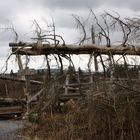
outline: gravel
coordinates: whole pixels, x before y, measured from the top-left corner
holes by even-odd
[[[4,120],[0,121],[0,140],[21,140],[23,139],[16,134],[18,133],[16,133],[19,128],[23,128],[23,126],[24,126],[22,121],[7,120]]]

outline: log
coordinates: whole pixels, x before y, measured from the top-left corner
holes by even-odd
[[[0,79],[5,80],[18,82],[23,83],[25,83],[25,80],[23,79],[16,78],[12,77],[0,76]],[[34,80],[30,80],[31,85],[32,84],[39,85],[43,85],[43,82]]]
[[[64,86],[67,87],[79,87],[79,85],[84,86],[89,86],[93,84],[94,84],[94,82],[90,82],[88,83],[79,83],[81,84],[77,83],[74,83],[66,85]]]
[[[25,103],[25,99],[21,99],[7,98],[2,98],[1,96],[0,100],[0,104],[16,104],[20,103],[21,105],[21,103]]]
[[[23,43],[19,42],[21,43],[9,43],[9,46],[13,48],[12,49],[13,54],[28,55],[40,55],[57,54],[92,54],[94,51],[94,54],[102,54],[106,55],[110,54],[115,55],[125,55],[123,54],[130,55],[140,55],[140,46],[130,46],[130,45],[123,47],[125,46],[119,45],[115,45],[117,46],[112,45],[111,47],[93,45],[60,45],[56,46],[47,44],[43,44],[40,48],[36,43]]]
[[[0,116],[3,115],[7,115],[14,114],[12,115],[16,114],[20,114],[23,113],[23,108],[20,106],[11,106],[7,107],[0,107]]]

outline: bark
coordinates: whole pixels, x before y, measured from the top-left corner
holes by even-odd
[[[109,55],[107,54],[118,55],[140,55],[140,46],[125,46],[125,47],[121,45],[108,47],[104,46],[90,45],[62,45],[54,46],[56,45],[43,44],[42,47],[36,47],[37,44],[33,43],[10,43],[9,46],[13,48],[12,49],[13,54],[28,55],[40,55],[57,54],[92,54],[93,52],[97,54],[97,55],[100,54]]]

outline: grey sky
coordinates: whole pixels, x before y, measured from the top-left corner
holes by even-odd
[[[19,34],[20,36],[20,40],[24,41],[24,39],[27,39],[32,35],[30,34],[33,29],[31,25],[33,25],[32,24],[31,20],[36,19],[40,24],[44,18],[45,19],[49,21],[51,21],[52,16],[54,20],[57,28],[57,32],[63,36],[67,43],[75,42],[78,38],[78,31],[76,31],[76,25],[71,15],[76,14],[82,17],[86,17],[89,13],[89,9],[91,8],[96,11],[97,15],[103,12],[104,10],[109,11],[116,11],[121,14],[119,15],[126,16],[140,15],[140,0],[86,0],[1,0],[0,7],[0,28],[12,26],[10,24],[12,23]],[[7,56],[6,50],[8,50],[8,43],[13,40],[14,36],[11,32],[12,31],[3,31],[1,28],[0,33],[0,57]]]
[[[31,1],[27,0],[23,0],[22,2],[31,5],[44,7],[56,9],[55,8],[76,9],[74,8],[81,9],[85,9],[87,7],[94,8],[98,7],[102,5],[109,5],[121,7],[126,7],[130,8],[134,10],[139,10],[140,6],[140,1],[138,0],[126,0],[128,1],[124,0],[29,0]],[[18,3],[18,0],[17,1]]]
[[[44,18],[48,19],[48,17],[53,16],[54,19],[57,25],[62,28],[69,28],[74,26],[71,24],[74,24],[72,20],[71,14],[77,14],[83,17],[87,15],[89,7],[90,8],[94,10],[100,11],[107,10],[116,10],[122,14],[128,15],[128,16],[132,14],[130,12],[135,12],[136,14],[140,12],[140,0],[89,0],[3,0],[5,1],[1,1],[0,8],[0,25],[3,26],[7,26],[8,22],[13,22],[14,26],[21,32],[23,32],[27,27],[31,25],[31,20]],[[124,13],[125,8],[126,9],[127,9],[126,13]],[[128,14],[128,9],[130,9],[129,13]]]

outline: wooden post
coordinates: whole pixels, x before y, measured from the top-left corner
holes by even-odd
[[[25,88],[26,94],[26,98],[27,110],[26,114],[28,117],[30,110],[30,101],[29,103],[30,97],[30,89],[31,91],[30,86],[30,78],[29,69],[30,68],[26,67],[25,72],[25,77],[26,81]]]
[[[93,78],[91,72],[90,75],[90,83],[93,83]]]
[[[8,89],[7,84],[5,84],[6,96],[9,97]]]
[[[81,71],[79,67],[78,72],[78,78],[79,90],[79,94],[82,95],[81,87],[80,76],[80,72],[81,74],[80,70]]]
[[[20,79],[25,80],[24,69],[23,71],[23,66],[21,58],[21,56],[17,54],[16,56],[17,58],[19,69]]]
[[[92,83],[90,88],[92,91],[93,87],[93,77],[91,72],[90,74],[90,83]]]
[[[92,44],[96,44],[95,38],[95,34],[94,27],[93,24],[91,30]],[[98,55],[94,54],[94,62],[95,68],[95,72],[98,72],[98,67],[97,56]]]
[[[114,92],[112,91],[114,91],[113,80],[114,66],[113,63],[114,65],[113,61],[113,57],[112,54],[109,54],[108,58],[109,56],[109,70],[110,68],[109,73],[110,82],[109,87],[109,92],[108,92],[111,96]]]
[[[66,75],[66,80],[65,91],[65,95],[69,94],[68,93],[68,91],[69,79],[70,75],[68,75],[70,74]]]

